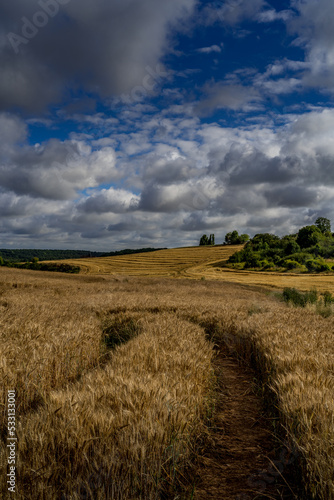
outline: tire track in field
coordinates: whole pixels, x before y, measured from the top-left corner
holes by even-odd
[[[263,499],[282,500],[301,499],[293,490],[293,479],[291,475],[291,468],[295,460],[287,459],[290,455],[285,447],[278,450],[270,429],[270,422],[265,413],[261,397],[254,392],[253,375],[252,371],[240,365],[236,359],[228,355],[225,349],[221,349],[216,359],[215,366],[219,382],[217,403],[214,421],[207,444],[199,461],[196,476],[196,486],[194,500],[258,500]],[[282,471],[281,475],[275,468]]]

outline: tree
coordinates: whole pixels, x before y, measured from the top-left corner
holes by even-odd
[[[201,237],[199,245],[201,246],[206,245],[215,245],[215,235],[211,233],[209,239],[205,234]]]
[[[208,241],[208,245],[215,245],[215,236],[214,234],[210,234],[209,240]]]
[[[297,240],[298,245],[303,249],[303,248],[307,248],[317,244],[322,234],[320,230],[317,226],[313,225],[309,226],[306,226],[300,229],[298,233]]]
[[[315,222],[316,227],[324,234],[326,233],[330,233],[331,231],[331,224],[329,219],[323,217],[319,217]]]
[[[3,266],[4,265],[4,261],[1,255],[0,258],[0,266]]]
[[[231,244],[231,237],[232,233],[230,232],[226,234],[225,237],[225,243],[227,244]]]
[[[225,238],[225,242],[228,244],[235,245],[233,244],[238,244],[239,240],[239,236],[238,231],[235,230],[231,232],[226,234]]]
[[[228,244],[234,245],[246,243],[249,239],[249,236],[246,234],[239,235],[238,231],[235,230],[231,232],[226,234],[225,238],[225,242]]]
[[[285,253],[287,256],[295,253],[299,253],[301,249],[299,245],[296,240],[291,238],[289,242],[288,240],[285,249]]]
[[[240,244],[246,243],[249,239],[249,235],[247,234],[242,234],[239,236],[239,240]]]

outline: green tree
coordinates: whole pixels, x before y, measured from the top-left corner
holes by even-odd
[[[299,245],[295,239],[293,238],[289,238],[291,239],[287,240],[284,242],[286,245],[284,249],[285,253],[287,256],[295,253],[299,253],[301,249]]]
[[[201,246],[206,245],[210,244],[209,243],[209,240],[206,234],[205,234],[201,237],[199,245]]]
[[[306,226],[300,229],[298,233],[297,240],[298,245],[302,248],[307,248],[317,244],[320,239],[322,234],[320,230],[317,226],[313,225],[309,226]]]
[[[225,238],[225,242],[228,244],[234,245],[246,243],[249,239],[249,237],[247,234],[243,234],[239,235],[238,231],[235,230],[231,232],[226,234]]]
[[[329,219],[323,217],[319,217],[315,222],[316,227],[324,234],[326,233],[330,233],[331,231],[331,224]]]
[[[231,244],[231,237],[232,233],[230,232],[226,234],[225,237],[225,243],[227,244]]]
[[[4,261],[1,255],[0,256],[0,266],[3,266],[4,265]]]
[[[228,244],[235,245],[233,244],[238,244],[239,240],[239,236],[238,231],[234,230],[234,231],[227,233],[225,237],[225,242]]]
[[[239,237],[239,243],[241,244],[246,243],[249,239],[249,235],[247,234],[241,234]]]
[[[209,240],[208,241],[208,245],[215,245],[215,236],[214,234],[210,234]]]

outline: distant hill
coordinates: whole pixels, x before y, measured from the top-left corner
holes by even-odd
[[[93,258],[100,257],[105,257],[121,255],[132,254],[156,251],[157,250],[163,250],[160,248],[142,248],[140,249],[127,249],[111,252],[95,252],[80,250],[50,250],[28,249],[0,249],[0,255],[5,261],[16,262],[26,262],[37,257],[41,261],[63,260],[68,259]]]

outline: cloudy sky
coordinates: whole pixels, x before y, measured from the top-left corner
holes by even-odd
[[[197,244],[202,233],[215,233],[218,244],[233,229],[253,235],[259,232],[290,233],[322,216],[334,219],[334,0],[220,0],[216,1],[170,0],[0,0],[0,248],[73,248],[105,251],[150,246],[171,247]]]

